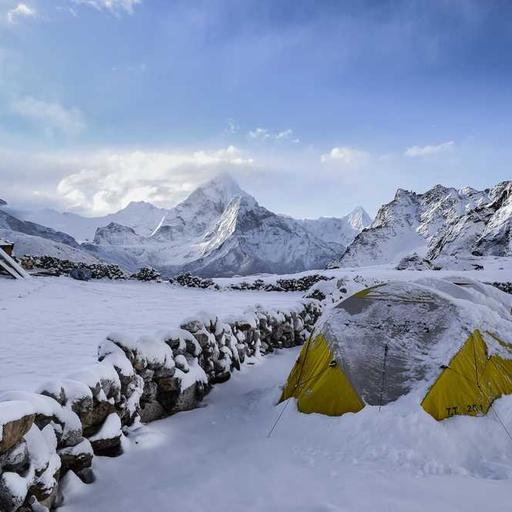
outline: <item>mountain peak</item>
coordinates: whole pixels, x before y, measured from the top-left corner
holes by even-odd
[[[152,209],[156,209],[157,207],[151,203],[146,201],[132,201],[128,203],[126,207],[119,211],[134,211]]]
[[[228,173],[221,173],[199,186],[198,189],[199,189],[206,193],[221,193],[228,194],[232,197],[235,197],[239,195],[244,195],[245,193],[240,187],[234,178]]]
[[[396,202],[405,198],[409,198],[415,194],[414,192],[410,191],[400,188],[399,187],[396,191],[394,199]]]
[[[253,197],[244,191],[230,174],[226,173],[221,173],[198,187],[189,197],[186,202],[196,197],[205,196],[214,203],[218,203],[227,206],[234,198],[239,197],[247,199],[251,202],[256,203]]]
[[[352,210],[347,216],[349,222],[352,227],[357,231],[361,231],[370,225],[372,221],[371,217],[369,215],[363,207],[358,206]]]

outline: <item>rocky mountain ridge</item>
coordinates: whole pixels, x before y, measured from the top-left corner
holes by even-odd
[[[380,208],[373,223],[367,228],[361,231],[335,264],[341,266],[361,266],[396,262],[413,251],[432,260],[440,260],[469,255],[480,256],[484,255],[505,256],[512,256],[512,181],[504,181],[491,188],[480,191],[467,187],[459,190],[438,185],[421,194],[400,189],[396,192],[394,199]]]

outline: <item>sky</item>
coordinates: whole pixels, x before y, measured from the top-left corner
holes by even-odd
[[[25,208],[51,207],[96,216],[120,209],[133,200],[146,200],[167,208],[177,203],[199,184],[220,172],[228,172],[266,208],[298,217],[341,216],[360,204],[374,215],[380,204],[390,201],[398,187],[420,192],[440,182],[446,186],[485,188],[512,177],[512,2],[495,0],[356,0],[23,0],[0,0],[0,196],[12,205]]]

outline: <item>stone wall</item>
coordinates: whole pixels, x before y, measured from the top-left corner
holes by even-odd
[[[169,280],[171,284],[188,287],[207,289],[241,290],[245,291],[249,290],[266,291],[291,292],[303,292],[308,291],[311,287],[319,282],[333,280],[335,277],[330,277],[320,274],[310,274],[297,278],[282,278],[271,282],[267,282],[262,279],[257,279],[253,281],[243,281],[236,283],[232,283],[221,286],[211,279],[192,275],[191,273],[183,273],[174,277]]]
[[[268,311],[258,308],[247,314],[223,320],[214,316],[204,315],[184,320],[178,328],[135,340],[120,334],[110,334],[98,347],[98,363],[66,378],[46,383],[36,392],[7,392],[0,395],[0,510],[4,512],[44,510],[60,504],[59,482],[70,470],[85,482],[93,482],[92,460],[95,455],[116,456],[122,454],[122,437],[141,422],[147,422],[196,407],[214,384],[224,382],[249,358],[258,357],[279,348],[301,345],[310,334],[321,312],[318,301],[308,300],[289,310]]]

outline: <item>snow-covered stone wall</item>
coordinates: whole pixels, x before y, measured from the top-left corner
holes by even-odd
[[[214,384],[224,382],[248,359],[267,354],[277,348],[291,347],[302,344],[312,331],[322,309],[317,300],[305,300],[302,304],[288,310],[270,311],[257,308],[247,314],[222,320],[206,314],[184,320],[179,327],[155,336],[144,336],[136,340],[122,334],[110,334],[98,347],[98,363],[66,378],[46,383],[36,393],[12,391],[0,394],[0,510],[4,512],[45,510],[60,503],[59,482],[70,470],[85,482],[93,481],[92,462],[94,455],[115,456],[122,453],[122,437],[137,425],[196,407]]]

